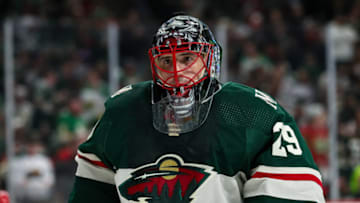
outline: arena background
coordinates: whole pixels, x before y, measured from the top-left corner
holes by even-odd
[[[224,49],[222,81],[236,81],[259,89],[275,97],[295,118],[303,135],[306,139],[323,176],[324,189],[327,200],[354,202],[360,198],[360,45],[359,41],[360,21],[360,0],[354,0],[222,0],[181,0],[177,1],[161,0],[104,1],[88,0],[1,0],[0,5],[0,64],[1,68],[0,77],[0,189],[9,191],[13,202],[66,202],[72,186],[76,165],[74,158],[78,144],[84,140],[104,109],[103,102],[116,90],[128,84],[151,79],[147,50],[151,45],[152,35],[161,23],[175,12],[182,11],[200,18],[212,28]]]

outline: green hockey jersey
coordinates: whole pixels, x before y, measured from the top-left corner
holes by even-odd
[[[171,136],[156,131],[152,125],[151,90],[151,82],[145,82],[125,87],[112,96],[105,104],[106,109],[102,117],[94,127],[86,142],[80,145],[76,159],[78,166],[73,190],[69,202],[117,202],[128,203],[132,202],[145,203],[228,203],[253,202],[325,202],[322,187],[321,176],[309,150],[292,117],[273,99],[261,91],[232,82],[224,84],[221,89],[214,97],[210,112],[205,123],[192,132]]]

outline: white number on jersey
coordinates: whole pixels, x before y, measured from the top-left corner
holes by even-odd
[[[281,122],[277,122],[274,126],[273,128],[273,132],[275,133],[280,132],[280,134],[276,141],[273,143],[272,150],[272,155],[275,156],[287,157],[288,152],[294,155],[302,155],[302,150],[300,147],[299,143],[293,130],[289,125],[285,125]],[[282,144],[284,139],[288,144],[284,146]]]

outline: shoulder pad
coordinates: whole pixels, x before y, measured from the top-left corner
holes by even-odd
[[[273,126],[276,121],[287,114],[285,110],[276,102],[276,100],[267,94],[259,90],[237,83],[229,82],[224,85],[221,91],[216,95],[215,104],[216,113],[220,118],[226,122],[231,125],[238,125],[246,127],[251,128],[257,129],[266,132],[271,132]]]
[[[128,85],[115,92],[112,96],[109,97],[105,103],[105,105],[106,109],[111,108],[123,106],[127,107],[126,106],[137,103],[140,101],[146,101],[148,96],[149,96],[148,98],[152,98],[150,96],[151,90],[150,92],[151,82],[152,81],[145,81],[147,82],[143,82],[131,85]]]
[[[278,103],[273,97],[266,93],[257,89],[242,84],[231,82],[227,82],[223,87],[222,91],[225,97],[234,98],[234,102],[238,103],[240,105],[248,105],[257,106],[257,108],[266,108],[270,107],[275,111],[281,109],[278,107],[280,107]]]

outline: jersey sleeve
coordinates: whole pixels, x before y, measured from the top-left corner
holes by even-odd
[[[96,202],[120,202],[114,181],[115,174],[110,163],[107,161],[104,148],[105,141],[109,130],[111,126],[111,121],[109,118],[109,113],[105,112],[101,119],[98,121],[85,142],[79,146],[75,159],[78,165],[77,167],[75,181],[72,192],[69,199],[69,203],[82,202],[89,202],[87,203]]]
[[[279,111],[283,112],[274,122],[270,136],[266,135],[269,140],[263,149],[259,150],[252,161],[251,165],[252,171],[248,174],[249,178],[244,185],[244,194],[245,202],[321,202],[325,202],[323,193],[321,176],[309,150],[293,118],[280,107]]]

